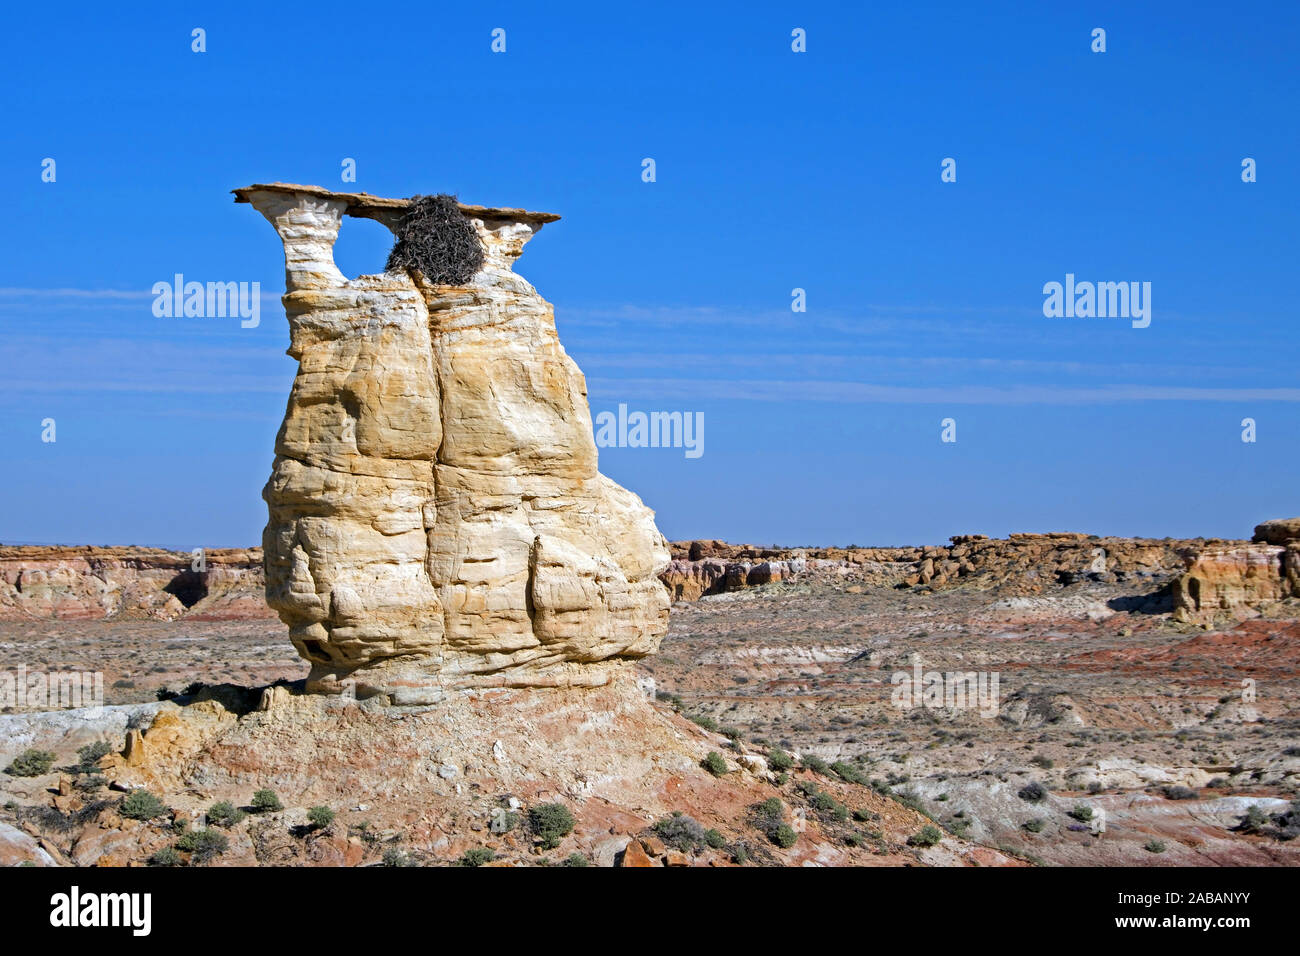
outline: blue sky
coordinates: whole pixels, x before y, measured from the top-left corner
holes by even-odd
[[[220,547],[257,544],[266,515],[260,496],[294,370],[282,309],[282,249],[267,222],[228,194],[233,187],[275,179],[390,195],[454,191],[466,202],[544,209],[564,216],[532,241],[516,268],[555,304],[560,338],[587,375],[593,409],[703,411],[706,454],[693,461],[676,449],[602,449],[601,468],[653,506],[665,535],[781,543],[931,544],[958,533],[1062,530],[1157,536],[1248,536],[1256,521],[1299,513],[1296,306],[1300,77],[1294,66],[1300,7],[1263,3],[1239,12],[1203,4],[740,4],[719,5],[332,5],[277,12],[259,4],[12,9],[0,45],[5,111],[0,167],[8,198],[0,259],[0,541]],[[155,319],[149,287],[182,272],[188,279],[261,282],[265,300],[260,327],[244,330],[235,319]],[[1151,282],[1152,321],[1044,318],[1042,286],[1069,273],[1082,280]],[[348,276],[380,270],[391,239],[377,223],[346,219],[335,256]],[[357,159],[357,183],[340,182],[342,158]],[[939,181],[944,157],[957,159],[957,183]],[[1241,182],[1242,158],[1257,160],[1258,182]],[[807,30],[807,53],[790,51],[793,28]],[[808,312],[790,311],[793,288],[806,289]],[[1257,420],[1257,442],[1241,442],[1242,418]],[[1107,52],[1090,52],[1093,28],[1106,29]],[[191,52],[192,28],[206,29],[207,52]],[[952,417],[958,441],[940,442],[940,420]],[[656,159],[657,182],[641,181],[642,158]],[[490,51],[493,28],[506,29],[506,53]],[[57,442],[40,441],[44,418],[57,420]],[[56,159],[57,181],[41,182],[43,158]]]

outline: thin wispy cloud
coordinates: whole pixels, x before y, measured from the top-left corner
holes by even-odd
[[[24,297],[94,299],[145,299],[152,298],[152,294],[147,290],[48,288],[0,287],[0,297]]]
[[[21,379],[0,381],[0,394],[8,392],[30,393],[35,392],[72,393],[103,392],[124,393],[225,394],[237,393],[241,394],[256,393],[283,395],[288,387],[284,381],[244,376],[225,376],[203,380],[181,381],[138,381],[76,378],[58,379]]]
[[[1018,372],[1040,374],[1100,375],[1112,380],[1117,375],[1156,375],[1187,380],[1234,376],[1259,377],[1269,373],[1262,368],[1211,365],[1188,365],[1152,367],[1149,363],[1111,363],[968,356],[913,355],[847,353],[750,352],[734,353],[702,352],[690,353],[604,352],[596,351],[584,357],[584,366],[590,370],[605,368],[703,369],[760,368],[769,371],[783,367],[807,370],[885,368],[903,372],[917,370],[942,370],[952,372]]]
[[[786,329],[796,331],[813,327],[856,335],[902,331],[914,333],[950,328],[953,322],[968,323],[971,315],[1000,316],[1002,321],[1019,313],[1032,318],[1031,309],[1015,309],[960,307],[952,309],[867,306],[851,311],[815,308],[798,314],[787,308],[752,309],[734,306],[684,305],[645,306],[630,304],[610,306],[568,306],[560,304],[556,306],[557,324],[567,326],[626,330],[655,327],[705,331],[723,328],[743,328],[768,331]],[[963,316],[945,321],[944,315]]]
[[[0,393],[194,393],[198,394],[253,393],[283,394],[292,380],[292,362],[277,349],[266,348],[266,342],[250,337],[241,340],[238,335],[216,339],[198,335],[180,340],[140,339],[120,337],[57,338],[33,334],[7,338],[3,348],[10,374],[0,377]]]
[[[151,283],[150,288],[138,289],[88,289],[61,287],[57,288],[0,287],[0,300],[7,299],[83,300],[118,301],[151,300],[155,298]],[[281,297],[280,292],[263,290],[259,293],[262,301],[280,302]],[[173,276],[164,276],[159,281],[172,281]]]
[[[904,386],[866,383],[799,380],[744,380],[716,381],[693,379],[626,379],[588,378],[588,385],[595,404],[630,398],[668,400],[699,399],[788,402],[795,401],[901,404],[1045,405],[1111,404],[1129,402],[1300,402],[1300,388],[1221,388],[1126,384],[1091,386],[1009,385]]]

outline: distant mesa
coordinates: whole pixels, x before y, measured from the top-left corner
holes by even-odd
[[[1300,519],[1278,519],[1257,526],[1254,540],[1115,538],[1073,533],[1018,533],[1001,540],[975,534],[953,536],[948,545],[900,547],[766,547],[707,539],[674,542],[658,578],[670,600],[680,602],[773,584],[830,583],[860,591],[878,587],[938,590],[957,587],[1033,596],[1057,587],[1094,582],[1133,590],[1117,609],[1171,614],[1175,620],[1203,625],[1256,617],[1276,602],[1300,596]],[[40,618],[99,619],[121,615],[167,619],[219,620],[264,617],[262,554],[258,548],[209,551],[207,572],[198,576],[190,571],[190,554],[142,548],[0,547],[0,620]]]

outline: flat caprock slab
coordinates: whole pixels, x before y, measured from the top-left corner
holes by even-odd
[[[374,218],[375,213],[390,213],[394,210],[403,210],[409,206],[411,200],[407,198],[380,197],[363,192],[359,193],[336,192],[317,186],[277,182],[265,184],[256,184],[232,190],[238,202],[250,203],[249,194],[259,191],[281,192],[288,194],[304,194],[348,203],[345,214],[360,218]],[[513,208],[493,207],[459,203],[460,210],[468,216],[483,219],[497,219],[539,223],[553,222],[562,218],[557,214]]]

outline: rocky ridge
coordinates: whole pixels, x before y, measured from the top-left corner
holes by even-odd
[[[1207,624],[1224,615],[1244,620],[1277,601],[1300,596],[1300,519],[1286,519],[1259,524],[1253,540],[1115,538],[1073,533],[1023,533],[996,540],[978,534],[954,536],[948,545],[924,547],[856,548],[765,548],[707,540],[671,543],[672,560],[661,577],[675,600],[692,601],[707,596],[780,582],[838,582],[847,587],[947,588],[964,587],[1027,596],[1086,581],[1133,586],[1133,603],[1173,613],[1175,620]]]
[[[976,535],[955,536],[945,547],[769,548],[711,540],[671,542],[669,563],[658,576],[673,601],[685,601],[769,584],[817,581],[853,586],[998,589],[1012,595],[1037,595],[1055,586],[1087,581],[1135,585],[1135,593],[1149,595],[1151,607],[1171,611],[1177,620],[1205,624],[1217,616],[1250,617],[1253,610],[1300,595],[1300,535],[1296,518],[1259,524],[1252,540],[1105,538],[1076,533],[1014,534],[1005,540]],[[120,617],[220,619],[258,618],[269,614],[260,593],[263,586],[261,548],[208,550],[209,571],[192,572],[190,554],[143,548],[37,547],[0,546],[0,620],[39,618],[85,620]]]

